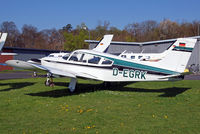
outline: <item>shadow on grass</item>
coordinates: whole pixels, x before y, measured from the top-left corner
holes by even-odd
[[[49,97],[54,97],[54,98],[66,96],[78,95],[80,94],[93,92],[102,90],[119,91],[137,92],[140,93],[164,93],[158,96],[161,97],[175,97],[175,96],[184,92],[190,88],[175,87],[159,89],[151,89],[137,88],[123,87],[129,84],[131,83],[116,83],[111,85],[110,88],[106,88],[104,83],[100,83],[102,84],[77,84],[77,85],[76,89],[74,93],[69,92],[68,88],[66,87],[66,89],[60,89],[49,91],[34,93],[30,93],[26,95],[34,96]],[[68,84],[69,83],[60,82],[56,82],[55,85],[57,86],[67,86]]]
[[[0,92],[1,92],[13,90],[24,88],[24,87],[34,85],[32,84],[36,84],[32,82],[22,82],[20,83],[0,83],[0,86],[8,86],[10,87],[2,90],[0,90]]]

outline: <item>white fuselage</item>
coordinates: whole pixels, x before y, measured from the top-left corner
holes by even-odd
[[[139,62],[133,62],[133,61],[129,59],[125,59],[114,55],[106,54],[99,53],[91,50],[79,50],[81,51],[76,51],[71,54],[68,59],[60,58],[46,57],[41,59],[41,65],[52,68],[57,69],[59,69],[64,72],[70,72],[76,75],[76,77],[81,77],[105,81],[111,81],[115,82],[116,81],[153,81],[157,80],[162,81],[167,80],[169,79],[160,79],[165,75],[162,75],[157,72],[153,73],[153,70],[152,72],[144,69],[141,69],[137,67],[135,68],[128,65],[125,66],[116,64],[117,61],[124,62],[126,63],[124,64],[137,64],[141,65],[141,61]],[[92,58],[96,58],[98,60],[94,62],[91,62]],[[73,59],[75,54],[77,60]],[[153,68],[157,70],[157,67]]]

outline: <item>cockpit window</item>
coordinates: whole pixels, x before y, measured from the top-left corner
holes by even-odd
[[[63,56],[61,57],[65,60],[69,60],[68,59],[70,55],[70,53],[68,53]]]
[[[86,53],[80,52],[76,52],[70,57],[69,61],[73,61],[75,63],[80,63],[78,64],[82,63],[86,65],[92,64],[95,65],[99,65],[108,66],[109,64],[109,66],[114,62],[112,61],[107,59],[96,55]]]
[[[93,56],[94,57],[90,59],[89,58],[88,63],[94,64],[98,64],[101,58],[99,57]]]
[[[78,61],[79,60],[78,57],[80,57],[80,53],[75,52],[70,58],[69,61]]]
[[[66,55],[62,57],[63,59],[67,60],[69,57],[69,55]]]

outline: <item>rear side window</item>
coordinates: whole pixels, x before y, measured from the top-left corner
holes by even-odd
[[[112,61],[107,59],[104,59],[102,63],[102,65],[111,65],[112,63]]]
[[[135,59],[135,56],[131,56],[131,59]]]
[[[126,55],[121,55],[121,57],[126,58]]]
[[[144,56],[138,56],[138,59],[140,59]]]

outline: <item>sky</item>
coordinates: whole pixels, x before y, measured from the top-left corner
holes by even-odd
[[[123,29],[127,25],[136,22],[141,22],[149,20],[154,20],[159,22],[165,19],[169,19],[173,21],[181,22],[186,21],[186,22],[199,21],[200,19],[200,0],[0,0],[0,24],[5,21],[13,21],[17,26],[20,30],[24,24],[32,25],[38,28],[38,30],[50,29],[54,28],[59,29],[68,24],[71,24],[74,29],[83,22],[87,25],[89,29],[94,29],[100,22],[109,21],[111,26],[118,27],[116,28]]]

